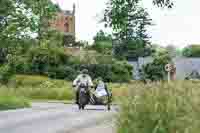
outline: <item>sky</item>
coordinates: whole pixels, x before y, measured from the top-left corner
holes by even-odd
[[[154,26],[151,26],[148,30],[151,37],[151,42],[154,44],[158,44],[163,46],[170,45],[174,45],[181,48],[189,44],[200,44],[200,10],[199,6],[200,4],[200,0],[174,0],[175,6],[173,9],[160,9],[152,5],[152,0],[143,0],[143,5],[148,11],[153,21]],[[92,42],[93,37],[99,29],[103,29],[109,32],[112,31],[104,28],[103,24],[99,23],[99,20],[102,18],[104,9],[105,9],[107,0],[57,0],[59,4],[63,10],[72,10],[73,3],[77,4],[76,5],[76,34],[78,40],[84,40]]]

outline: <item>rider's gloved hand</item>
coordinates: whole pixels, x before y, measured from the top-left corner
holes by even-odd
[[[76,87],[76,85],[73,85],[73,87]]]

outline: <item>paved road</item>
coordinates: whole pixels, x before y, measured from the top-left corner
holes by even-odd
[[[110,112],[105,109],[105,107],[101,106],[87,106],[86,110],[82,111],[79,111],[75,105],[71,105],[58,103],[34,103],[30,109],[26,109],[7,111],[0,112],[0,133],[91,133],[103,133],[114,133],[114,127],[112,122],[113,116],[114,112],[115,113],[114,109]]]

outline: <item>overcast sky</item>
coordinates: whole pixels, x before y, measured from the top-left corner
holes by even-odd
[[[200,7],[199,9],[200,4],[200,0],[175,0],[175,7],[172,9],[164,9],[166,10],[156,8],[152,4],[152,0],[143,0],[143,4],[145,8],[147,8],[153,21],[155,25],[149,28],[149,32],[152,37],[152,43],[154,43],[166,46],[166,45],[171,44],[175,45],[179,47],[182,47],[188,44],[200,44]],[[103,14],[103,9],[105,8],[105,4],[107,0],[58,0],[62,9],[67,10],[72,9],[73,3],[76,3],[77,10],[76,11],[76,35],[79,40],[86,40],[91,42],[93,37],[97,31],[104,28],[103,25],[98,22],[100,18]]]

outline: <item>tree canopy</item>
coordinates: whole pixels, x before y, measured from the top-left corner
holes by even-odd
[[[149,48],[150,40],[149,42],[150,37],[147,33],[147,27],[151,25],[152,25],[152,21],[148,13],[145,8],[144,8],[140,5],[141,0],[111,0],[107,3],[107,7],[105,11],[104,20],[106,22],[106,26],[108,26],[112,28],[115,39],[113,46],[116,57],[124,57],[131,56],[135,58],[137,58],[140,56],[145,56],[149,55],[146,53],[150,53],[148,49]],[[139,53],[136,51],[140,51]]]
[[[159,7],[163,7],[172,8],[173,6],[174,5],[172,0],[153,0],[153,4]]]
[[[183,52],[183,56],[188,57],[200,57],[200,45],[190,45],[184,48],[182,54]]]
[[[98,32],[97,33],[93,39],[95,42],[96,43],[102,41],[112,41],[112,35],[108,34],[107,34],[102,30],[101,30]]]
[[[152,21],[149,14],[146,9],[141,6],[141,1],[143,0],[110,0],[107,4],[107,9],[106,7],[104,17],[105,25],[106,27],[110,27],[113,29],[113,33],[116,41],[115,40],[113,45],[114,49],[114,52],[117,57],[121,57],[123,58],[125,56],[137,58],[140,56],[147,56],[151,54],[152,52],[149,39],[150,39],[150,37],[147,32],[147,28],[152,25]],[[170,0],[153,0],[153,4],[158,7],[165,8],[163,7],[172,8],[173,4],[174,3]]]
[[[4,42],[13,39],[21,39],[29,37],[33,37],[34,33],[36,37],[37,35],[39,40],[40,39],[44,37],[47,32],[49,28],[46,28],[50,25],[49,23],[50,21],[53,17],[55,13],[58,9],[58,6],[54,5],[51,1],[52,0],[36,0],[38,1],[32,0],[1,0],[0,3],[0,29],[1,39],[0,37],[1,42]]]
[[[105,33],[103,30],[101,30],[94,36],[93,41],[94,39],[94,43],[92,47],[92,48],[98,52],[108,55],[108,54],[111,55],[112,53],[112,35],[110,34]]]

